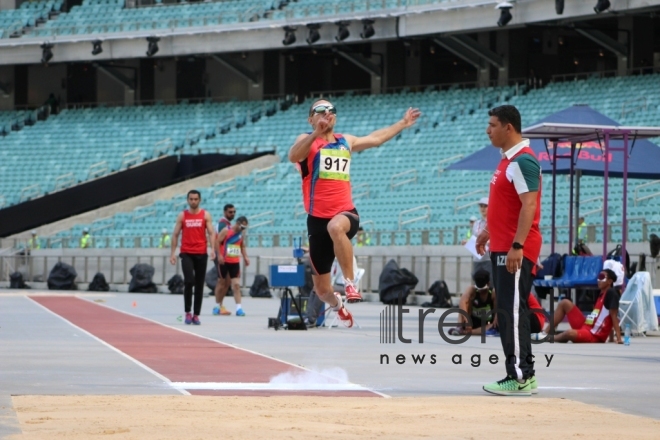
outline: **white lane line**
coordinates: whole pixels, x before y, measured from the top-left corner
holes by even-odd
[[[326,377],[332,381],[336,381],[336,379],[332,377],[323,375],[323,374],[300,365],[298,365],[261,353],[224,342],[176,327],[165,324],[150,318],[133,314],[110,306],[106,304],[94,302],[98,306],[105,307],[109,309],[135,318],[139,318],[159,325],[166,328],[176,330],[186,334],[195,336],[229,347],[246,352],[291,366]],[[390,398],[390,396],[375,390],[365,387],[365,389],[384,398]],[[84,298],[80,298],[89,302],[93,302]]]
[[[40,304],[28,296],[24,297],[29,300],[47,312],[56,317],[85,334],[124,357],[155,376],[162,380],[168,385],[172,386],[172,382],[166,377],[147,366],[136,359],[130,356],[113,346],[89,332],[74,324],[41,304]],[[185,395],[191,395],[185,389],[173,388]]]
[[[296,383],[284,384],[262,383],[245,383],[223,382],[174,382],[170,384],[175,388],[190,390],[247,390],[270,391],[363,391],[372,392],[372,390],[359,385],[350,383],[340,384],[312,384]]]

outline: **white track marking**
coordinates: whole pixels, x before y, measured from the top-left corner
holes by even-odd
[[[225,382],[174,382],[170,384],[177,389],[194,390],[230,390],[234,391],[239,390],[276,391],[363,391],[372,392],[372,390],[352,383],[340,384],[314,384],[296,383],[284,384],[262,383],[247,383]]]
[[[29,300],[47,312],[56,317],[85,334],[124,357],[155,376],[162,380],[168,385],[185,395],[191,395],[184,389],[174,387],[172,382],[166,377],[147,366],[136,359],[130,356],[96,336],[89,332],[74,324],[65,318],[32,299],[28,296],[24,296]]]
[[[169,329],[175,330],[220,344],[229,347],[246,352],[272,360],[300,369],[318,374],[323,376],[321,373],[310,369],[303,366],[294,364],[268,355],[230,344],[208,337],[191,332],[180,328],[174,327],[146,317],[132,314],[128,312],[118,309],[102,303],[93,303],[96,305],[107,308],[111,310],[125,314],[132,317],[143,319]],[[385,398],[390,398],[390,396],[368,388],[364,388],[364,389]],[[325,376],[332,380],[337,380],[329,376]]]

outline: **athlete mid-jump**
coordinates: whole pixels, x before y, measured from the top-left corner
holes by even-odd
[[[382,145],[405,129],[413,126],[421,114],[418,109],[409,108],[399,122],[363,137],[359,137],[334,133],[337,110],[335,106],[326,100],[318,100],[310,107],[308,119],[313,132],[299,135],[289,153],[289,160],[299,165],[302,178],[303,203],[308,214],[307,224],[314,288],[319,297],[337,312],[344,325],[350,328],[353,324],[352,315],[344,308],[340,294],[335,293],[331,284],[330,270],[336,256],[345,278],[346,299],[349,303],[362,301],[362,297],[354,286],[353,255],[351,240],[357,233],[359,225],[359,216],[352,201],[350,177],[351,154]]]

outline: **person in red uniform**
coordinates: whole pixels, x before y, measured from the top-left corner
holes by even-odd
[[[187,195],[189,209],[182,212],[177,216],[174,230],[172,235],[170,263],[176,266],[176,251],[180,233],[182,234],[180,255],[184,281],[184,295],[185,323],[197,325],[201,324],[199,317],[202,305],[204,284],[208,259],[207,250],[209,242],[214,244],[215,232],[211,215],[206,211],[200,208],[201,196],[200,192],[196,190],[190,190]],[[209,258],[215,259],[215,252],[212,247]],[[193,289],[194,291],[194,309],[193,304]],[[209,238],[207,242],[207,233]]]
[[[507,377],[482,388],[487,392],[500,395],[531,395],[536,389],[536,382],[531,345],[529,308],[528,299],[532,286],[533,278],[542,243],[542,237],[539,229],[541,188],[541,169],[528,140],[522,138],[520,113],[514,106],[504,105],[490,110],[487,132],[492,144],[501,150],[502,159],[491,180],[486,229],[479,234],[476,245],[477,251],[483,256],[487,242],[490,246],[493,282],[498,301],[498,325],[505,358]]]
[[[390,126],[373,132],[367,136],[359,137],[347,134],[343,135],[334,132],[337,110],[333,104],[326,100],[318,100],[311,105],[307,119],[313,131],[298,136],[289,152],[289,160],[299,168],[302,178],[303,202],[308,215],[307,220],[311,266],[315,291],[319,298],[335,310],[345,326],[353,326],[353,317],[343,305],[341,297],[332,287],[330,273],[335,256],[338,261],[345,279],[346,302],[358,302],[363,299],[354,285],[353,254],[351,240],[357,233],[359,226],[359,216],[352,201],[350,175],[352,154],[382,145],[405,129],[414,125],[421,113],[417,109],[409,108],[401,120]]]
[[[232,227],[223,229],[218,235],[216,240],[220,245],[220,250],[217,257],[222,279],[229,279],[230,281],[236,305],[236,316],[245,316],[241,303],[240,276],[240,258],[242,255],[246,268],[250,263],[246,249],[243,233],[248,226],[248,221],[246,217],[240,216],[236,221]],[[226,288],[221,291],[220,304],[221,304],[228,290],[229,284],[226,284]]]
[[[619,294],[613,286],[617,279],[617,275],[610,269],[604,269],[598,274],[597,281],[600,294],[591,313],[585,317],[580,309],[567,299],[560,301],[555,311],[554,322],[555,329],[567,315],[571,329],[559,333],[554,336],[554,342],[595,343],[601,343],[606,341],[612,329],[615,331],[617,343],[623,344],[618,316],[619,302]],[[551,328],[546,328],[545,333],[549,333]]]
[[[222,303],[225,296],[231,283],[230,279],[223,277],[221,267],[217,260],[215,262],[218,278],[214,291],[214,295],[216,300],[216,304],[212,312],[213,315],[230,315],[231,313],[224,307]],[[231,223],[236,215],[236,207],[232,204],[226,204],[223,209],[224,216],[218,221],[216,232],[219,235],[225,228],[231,228]],[[215,243],[214,249],[216,250],[216,255],[220,254],[219,250],[223,243]]]

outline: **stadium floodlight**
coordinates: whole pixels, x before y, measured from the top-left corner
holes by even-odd
[[[336,23],[338,26],[338,32],[336,36],[335,35],[335,40],[339,42],[342,41],[346,40],[350,35],[349,28],[348,30],[349,22],[347,21],[340,21]]]
[[[610,8],[611,4],[609,0],[598,0],[596,6],[594,7],[594,11],[598,14]]]
[[[501,13],[500,12],[500,17],[497,23],[498,26],[501,27],[505,26],[512,20],[512,15],[510,11],[513,7],[513,4],[509,2],[501,2],[496,5],[496,9],[500,9]]]
[[[147,57],[151,57],[155,55],[159,50],[158,41],[160,41],[160,38],[152,36],[147,38],[148,44],[148,48],[146,53]]]
[[[92,42],[93,47],[92,52],[91,52],[93,56],[95,56],[103,52],[102,45],[102,41],[100,40],[96,40]]]
[[[54,45],[47,42],[45,43],[44,43],[40,46],[42,50],[42,57],[41,62],[42,64],[46,64],[53,58],[53,54],[52,50]]]
[[[373,26],[374,22],[374,20],[368,19],[364,19],[362,20],[363,26],[363,30],[360,36],[363,39],[368,39],[375,35],[375,31]]]
[[[309,33],[306,42],[310,45],[316,42],[320,39],[320,35],[319,30],[321,26],[320,24],[308,24],[307,26],[309,30]]]
[[[286,26],[285,28],[284,26],[285,35],[283,41],[282,39],[282,43],[284,46],[288,46],[296,42],[296,37],[295,32],[297,28],[288,26]]]
[[[564,10],[564,0],[555,0],[555,6],[556,12],[558,15],[562,15]]]

